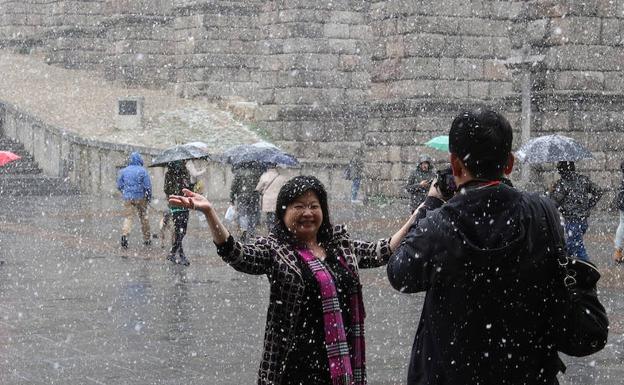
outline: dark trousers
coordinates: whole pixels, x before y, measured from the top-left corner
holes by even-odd
[[[171,213],[172,215],[174,226],[174,239],[170,254],[175,256],[178,252],[180,256],[184,256],[182,242],[187,230],[187,226],[189,217],[189,211],[179,211]]]

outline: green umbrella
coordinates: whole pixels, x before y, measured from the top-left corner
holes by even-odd
[[[428,147],[443,151],[449,151],[449,137],[445,135],[443,136],[438,136],[433,138],[424,144]]]

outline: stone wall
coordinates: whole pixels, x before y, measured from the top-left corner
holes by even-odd
[[[464,107],[490,106],[507,115],[517,131],[522,126],[522,79],[529,79],[531,136],[560,131],[579,139],[595,151],[596,160],[579,164],[605,187],[619,177],[616,172],[624,127],[624,1],[598,0],[446,0],[439,2],[420,0],[335,0],[329,3],[300,0],[93,0],[89,1],[49,0],[0,0],[0,42],[26,51],[35,49],[47,52],[49,62],[70,67],[104,71],[107,78],[133,85],[168,87],[182,97],[245,101],[256,106],[246,117],[271,136],[274,141],[308,161],[340,168],[357,148],[364,145],[367,155],[366,170],[370,177],[368,192],[401,195],[404,181],[420,154],[426,153],[442,160],[446,155],[422,147],[427,138],[446,133],[453,116]]]
[[[262,76],[262,58],[258,47],[260,36],[259,14],[264,1],[233,1],[189,2],[175,9],[174,33],[176,46],[176,74],[177,94],[184,97],[206,97],[210,99],[218,99],[239,98],[255,101],[263,99],[260,87]]]
[[[266,69],[261,85],[270,97],[262,101],[259,124],[266,128],[283,146],[305,158],[325,158],[348,157],[362,140],[364,121],[367,111],[370,82],[370,55],[371,29],[367,22],[369,2],[359,0],[341,0],[329,2],[311,2],[303,1],[274,1],[269,4],[262,18],[265,35],[263,45],[266,55],[265,63]]]

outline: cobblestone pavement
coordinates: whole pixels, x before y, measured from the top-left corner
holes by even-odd
[[[0,307],[0,384],[204,384],[233,385],[254,383],[260,353],[268,294],[266,278],[237,273],[218,258],[202,223],[193,215],[185,245],[192,264],[188,268],[173,266],[164,260],[165,253],[157,243],[148,249],[140,245],[139,230],[135,223],[128,252],[122,252],[118,245],[121,222],[119,204],[108,199],[90,201],[85,198],[21,198],[16,200],[0,197]],[[363,273],[367,311],[367,352],[371,385],[402,384],[423,296],[398,294],[386,282],[384,269],[373,269]],[[623,326],[624,302],[620,293],[622,268],[610,264],[611,240],[616,222],[615,215],[602,213],[593,220],[587,239],[589,249],[605,276],[601,292],[614,324],[607,349],[591,357],[579,359],[566,358],[568,373],[560,378],[563,384],[620,384],[624,375]],[[333,205],[334,223],[347,223],[357,237],[370,239],[388,235],[400,224],[395,218],[406,213],[400,204],[351,207],[340,203]],[[158,219],[151,217],[152,226]]]

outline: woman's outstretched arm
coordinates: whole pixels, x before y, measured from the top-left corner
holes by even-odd
[[[172,206],[183,207],[200,211],[205,215],[215,244],[220,245],[225,244],[230,235],[229,231],[227,229],[222,223],[217,214],[211,202],[203,196],[187,189],[183,189],[184,196],[171,195],[169,198],[169,202]]]

